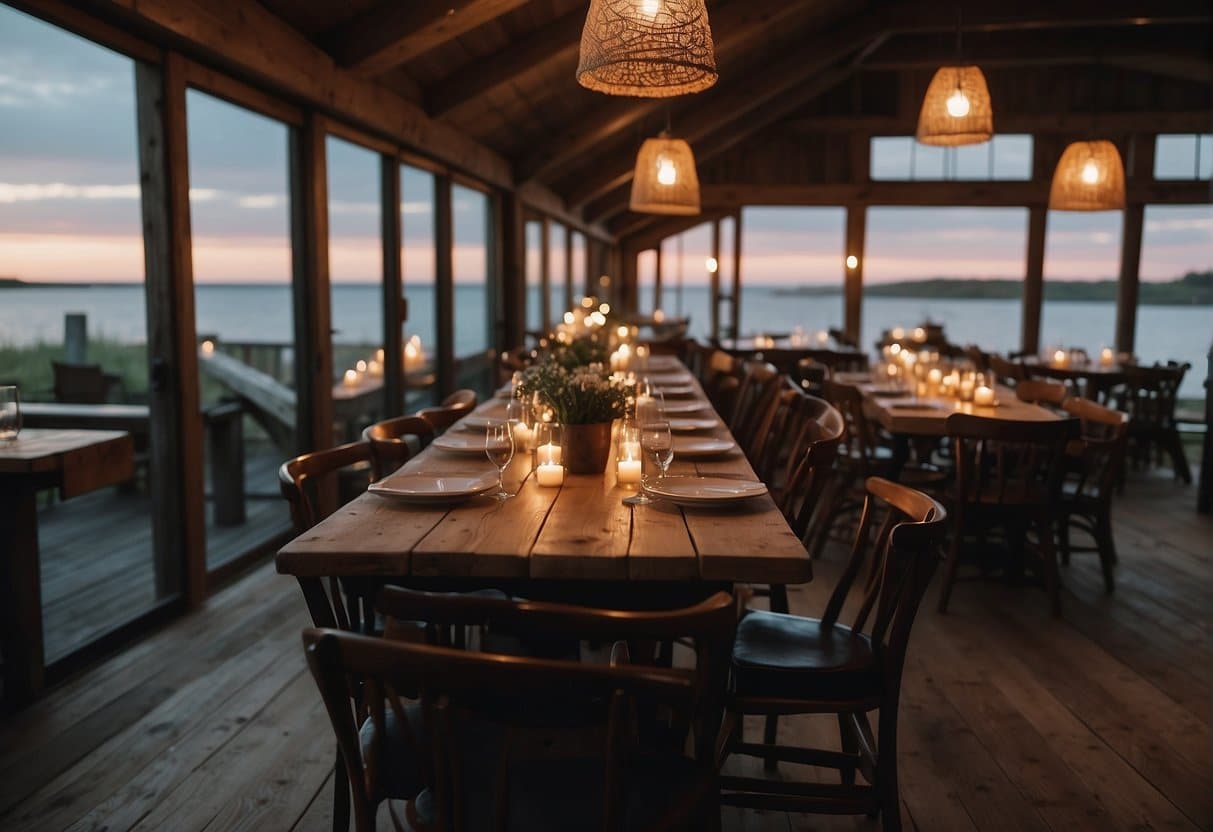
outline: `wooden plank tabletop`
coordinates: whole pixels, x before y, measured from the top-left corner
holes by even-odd
[[[615,485],[613,457],[605,475],[567,475],[561,488],[541,488],[531,474],[529,454],[515,458],[506,472],[506,487],[518,496],[501,503],[483,497],[452,507],[413,506],[365,493],[280,550],[276,562],[280,573],[306,577],[337,575],[379,575],[458,578],[517,578],[604,581],[723,581],[769,583],[801,583],[811,579],[810,557],[768,495],[733,507],[681,508],[665,502],[631,508],[621,502],[630,493]],[[669,475],[717,474],[755,480],[756,476],[739,448],[725,456],[704,461],[675,458]],[[407,464],[405,469],[429,473],[483,472],[493,470],[485,458],[456,455],[431,447]],[[480,415],[503,416],[505,401],[493,398],[475,410]],[[722,421],[716,429],[692,435],[730,437]],[[714,413],[698,386],[694,395],[704,403],[704,415]],[[668,360],[653,361],[653,370],[670,367]]]
[[[0,444],[0,475],[57,474],[62,495],[66,498],[128,480],[134,474],[134,444],[130,433],[116,431],[37,429],[22,430],[15,441]]]
[[[892,434],[928,436],[947,436],[946,421],[951,414],[960,412],[993,418],[1023,421],[1055,421],[1066,417],[1044,407],[1020,401],[1011,389],[1000,386],[996,387],[997,406],[983,407],[948,398],[882,397],[869,382],[856,385],[864,392],[866,412],[873,419]]]

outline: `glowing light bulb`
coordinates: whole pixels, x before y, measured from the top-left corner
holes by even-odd
[[[718,271],[718,263],[717,258],[711,256],[707,256],[705,263],[707,271],[714,274]]]
[[[670,186],[674,185],[677,180],[677,170],[672,160],[663,155],[658,157],[658,165],[657,180],[661,185]]]
[[[1098,166],[1093,159],[1088,159],[1083,166],[1081,173],[1081,179],[1083,183],[1090,185],[1096,184],[1099,180],[1099,170]]]
[[[845,261],[847,269],[855,269],[858,264],[858,258],[853,254],[847,256]]]
[[[946,99],[946,108],[950,116],[957,118],[966,116],[970,110],[970,102],[968,98],[959,87]]]
[[[570,325],[574,323],[575,318],[572,312],[565,312],[563,316],[563,320],[565,324],[570,324]]]
[[[641,0],[640,5],[641,12],[647,17],[651,19],[656,17],[660,10],[661,6],[660,0]]]

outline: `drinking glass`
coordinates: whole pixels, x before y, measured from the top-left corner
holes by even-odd
[[[498,469],[498,492],[491,496],[500,501],[514,496],[505,490],[503,481],[504,471],[514,456],[514,444],[512,424],[508,421],[503,423],[491,425],[486,432],[485,446],[487,459]]]
[[[641,440],[641,448],[648,460],[659,469],[658,482],[665,476],[674,458],[673,443],[669,422],[663,419],[654,421],[642,422],[640,426]],[[629,505],[647,504],[655,501],[644,492],[643,483],[641,493],[624,500]]]
[[[0,385],[0,442],[8,442],[15,441],[20,431],[22,422],[20,407],[19,391],[16,385]]]
[[[639,392],[641,384],[646,384],[649,392],[642,397],[638,392],[636,402],[636,422],[642,425],[648,422],[657,422],[665,419],[665,411],[664,398],[662,393],[646,382],[641,382],[636,386]]]

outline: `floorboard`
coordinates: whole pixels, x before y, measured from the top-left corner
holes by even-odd
[[[948,615],[938,615],[929,596],[914,630],[904,679],[899,742],[903,825],[910,830],[988,832],[1213,829],[1213,767],[1210,756],[1210,613],[1213,609],[1213,520],[1192,512],[1195,490],[1164,479],[1136,473],[1114,511],[1120,557],[1115,594],[1105,595],[1096,557],[1077,553],[1062,573],[1066,586],[1062,620],[1050,618],[1042,589],[993,581],[961,583]],[[54,690],[41,702],[0,724],[0,829],[9,830],[291,830],[315,832],[331,829],[333,743],[323,708],[303,661],[298,635],[308,618],[296,585],[265,565],[221,592],[196,611]],[[722,821],[729,832],[879,830],[877,820],[725,809]],[[811,615],[822,608],[839,571],[842,553],[832,549],[818,566],[816,582],[789,592],[793,611]],[[800,743],[834,743],[838,737],[834,717],[782,718],[780,737]],[[72,566],[61,562],[46,571],[48,584],[62,592],[72,584]],[[830,771],[783,765],[777,776],[828,779]],[[758,774],[758,760],[730,760],[730,770]],[[104,564],[117,583],[136,579],[113,564]],[[762,731],[756,719],[746,727],[751,737]],[[55,614],[71,615],[70,603]]]

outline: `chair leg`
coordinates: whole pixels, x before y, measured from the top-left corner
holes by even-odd
[[[943,582],[938,607],[938,613],[946,613],[951,593],[956,580],[963,540],[963,529],[959,522],[954,524],[952,541],[948,551]]]
[[[1061,563],[1066,566],[1070,566],[1071,558],[1070,517],[1068,514],[1062,514],[1057,525],[1057,530]]]
[[[789,611],[789,605],[786,585],[780,584],[771,584],[769,588],[769,608],[771,612],[787,614]]]
[[[348,832],[350,821],[350,787],[348,775],[343,757],[338,749],[334,771],[333,819],[332,824],[333,832]]]
[[[1057,618],[1061,616],[1060,577],[1058,560],[1053,538],[1053,523],[1047,518],[1040,518],[1036,524],[1039,541],[1039,553],[1047,592],[1049,597],[1052,615]]]
[[[1114,590],[1114,566],[1117,560],[1109,512],[1105,510],[1098,514],[1094,528],[1094,534],[1101,563],[1106,593],[1111,594]]]
[[[851,716],[840,712],[837,716],[840,735],[840,747],[843,752],[849,754],[857,754],[859,747],[858,740],[854,733],[854,729],[850,721]],[[854,785],[856,780],[856,766],[849,766],[840,769],[841,782],[845,785]]]
[[[765,745],[771,746],[777,744],[778,722],[778,715],[769,715],[765,718],[763,738]],[[763,763],[764,771],[771,772],[778,770],[778,760],[771,757],[765,757]]]
[[[890,707],[882,706],[879,713],[878,744],[876,766],[876,789],[879,805],[883,832],[901,832],[900,804],[897,773],[897,705],[894,701]]]
[[[1166,434],[1165,443],[1171,457],[1176,475],[1187,485],[1192,485],[1192,474],[1183,448],[1182,441],[1177,430],[1173,429]]]

